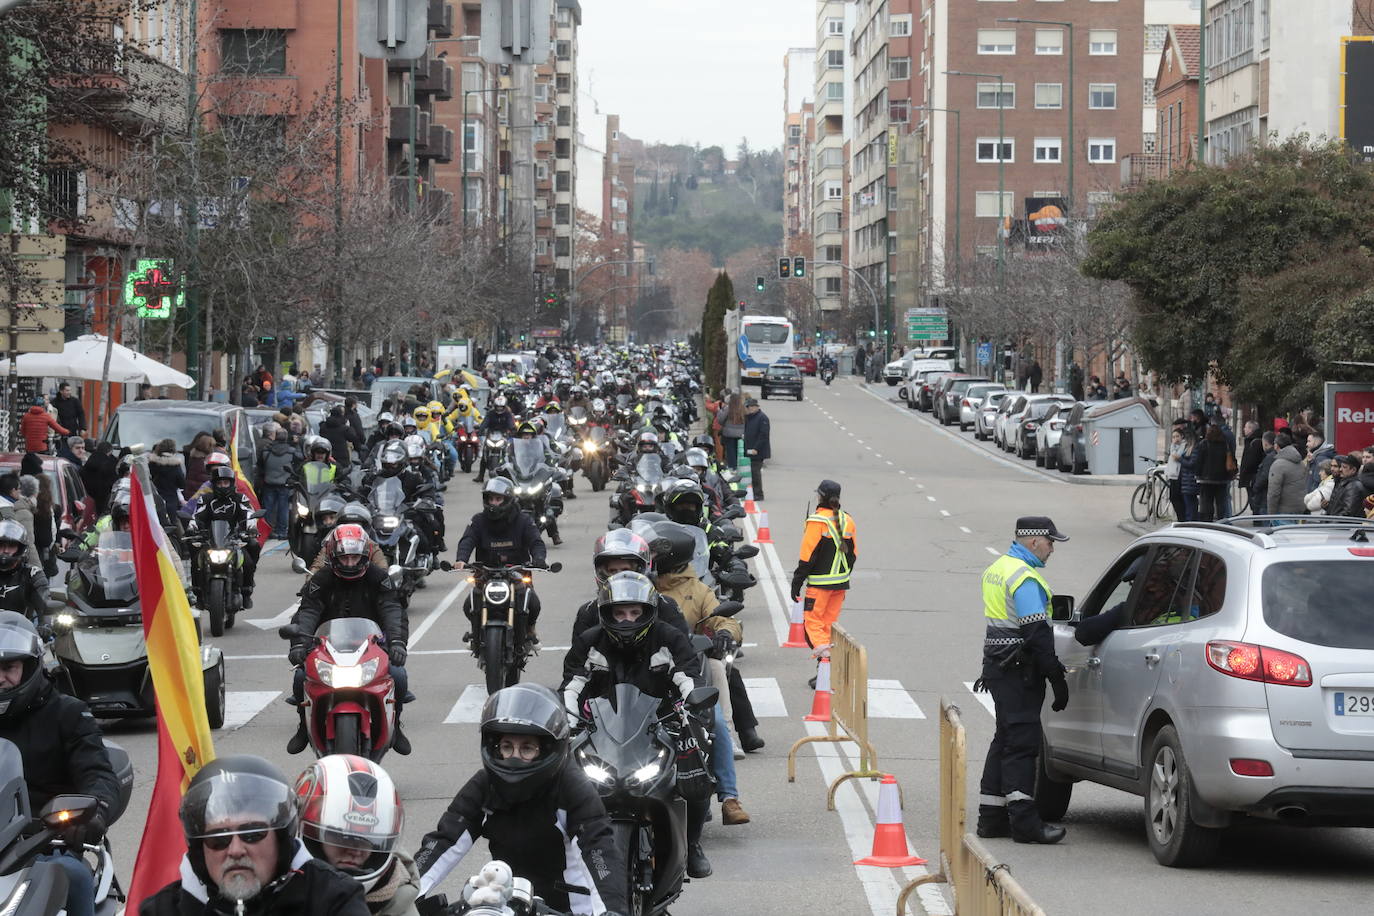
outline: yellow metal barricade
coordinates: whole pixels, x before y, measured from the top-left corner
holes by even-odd
[[[866,649],[846,632],[841,625],[832,626],[832,643],[830,647],[831,685],[831,717],[827,725],[828,735],[802,737],[792,746],[788,756],[788,782],[796,782],[796,754],[803,745],[815,742],[854,742],[859,750],[857,769],[841,775],[830,785],[827,797],[827,809],[834,810],[835,791],[846,780],[856,778],[880,778],[883,774],[877,768],[877,755],[868,738],[868,666]]]
[[[939,818],[939,872],[913,880],[902,891],[897,900],[896,916],[903,916],[909,896],[923,883],[945,883],[953,893],[955,916],[1045,916],[1044,912],[1011,875],[1008,866],[997,861],[977,837],[966,831],[966,739],[958,708],[942,697],[940,729]]]

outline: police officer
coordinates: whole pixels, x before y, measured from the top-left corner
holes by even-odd
[[[977,833],[981,837],[1012,837],[1016,842],[1054,844],[1065,838],[1065,828],[1043,823],[1033,801],[1037,757],[1041,744],[1040,718],[1047,679],[1053,690],[1052,711],[1063,711],[1069,700],[1064,670],[1055,653],[1048,615],[1052,592],[1040,571],[1053,552],[1055,543],[1068,540],[1048,517],[1030,516],[1017,519],[1012,547],[983,571],[982,590],[986,621],[982,678],[976,686],[991,692],[995,707],[995,732],[988,752],[981,781]]]
[[[841,484],[825,478],[817,487],[817,509],[807,518],[798,564],[792,577],[790,595],[795,603],[805,592],[804,621],[807,639],[812,648],[825,649],[831,644],[831,627],[838,620],[856,556],[856,530],[853,517],[840,508]]]

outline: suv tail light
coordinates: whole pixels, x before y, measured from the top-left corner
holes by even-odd
[[[1233,758],[1229,761],[1231,770],[1237,775],[1255,777],[1271,777],[1275,774],[1271,764],[1263,759]]]
[[[973,406],[971,402],[968,398],[964,398],[961,403],[961,407],[971,407]]]
[[[1295,654],[1272,648],[1245,643],[1226,641],[1210,641],[1206,648],[1208,662],[1211,667],[1229,676],[1283,686],[1310,686],[1312,682],[1311,668],[1305,659]]]

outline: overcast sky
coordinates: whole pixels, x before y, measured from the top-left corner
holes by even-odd
[[[621,115],[621,130],[636,139],[669,143],[682,142],[721,146],[732,153],[743,136],[756,149],[779,147],[783,131],[783,59],[787,48],[813,46],[815,5],[811,0],[582,0],[582,24],[579,31],[580,89],[596,98],[601,112]]]

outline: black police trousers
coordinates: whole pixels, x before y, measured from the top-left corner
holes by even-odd
[[[993,699],[995,708],[995,733],[988,750],[980,785],[979,810],[979,827],[1001,827],[1009,818],[1012,835],[1029,836],[1038,831],[1042,822],[1034,803],[1034,792],[1037,758],[1041,745],[1040,713],[1046,695],[1043,680],[1027,685],[1018,671],[1006,672],[998,671],[992,677],[985,668],[983,680]]]

